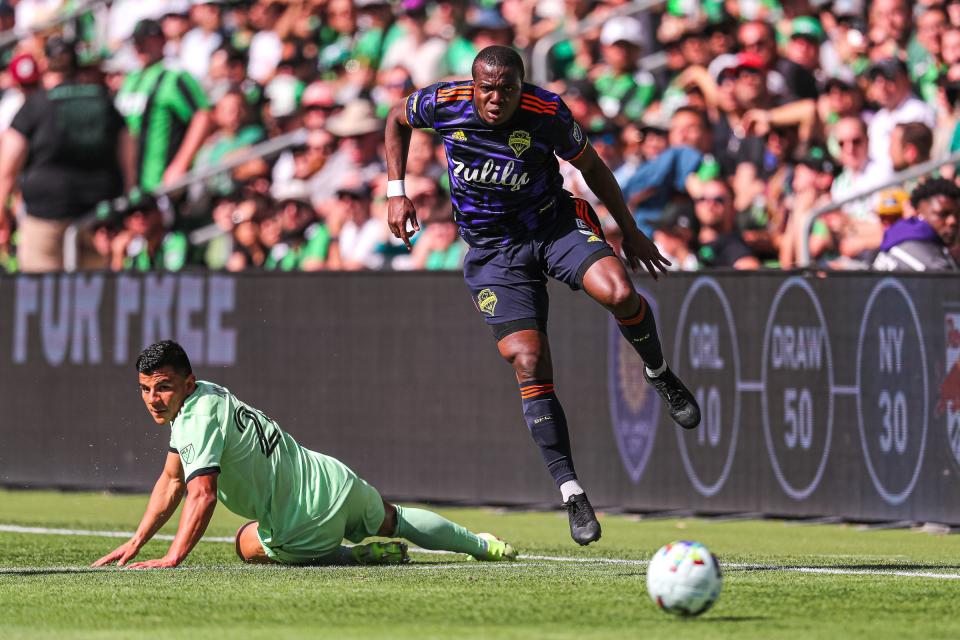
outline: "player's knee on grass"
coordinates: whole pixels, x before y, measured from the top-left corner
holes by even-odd
[[[258,522],[252,521],[245,524],[238,529],[235,542],[237,555],[243,562],[252,564],[269,563],[273,562],[266,553],[257,534]]]

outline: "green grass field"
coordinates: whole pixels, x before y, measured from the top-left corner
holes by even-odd
[[[511,564],[481,564],[450,555],[414,554],[413,564],[379,568],[303,568],[242,566],[229,543],[202,541],[182,568],[161,571],[85,570],[85,566],[123,541],[102,536],[10,531],[11,526],[101,531],[131,531],[138,522],[147,497],[73,493],[0,491],[0,638],[192,638],[203,637],[284,638],[677,638],[960,638],[960,537],[905,531],[863,531],[854,527],[800,525],[774,521],[652,520],[602,515],[604,533],[602,541],[582,550],[569,541],[564,513],[502,513],[485,509],[442,509],[444,514],[476,531],[492,531],[514,543],[526,558]],[[661,544],[681,538],[700,540],[718,555],[725,570],[724,592],[716,606],[699,619],[682,620],[659,612],[646,597],[644,563]],[[219,506],[207,537],[231,537],[241,521]],[[168,543],[156,541],[146,546],[140,558],[161,557]]]

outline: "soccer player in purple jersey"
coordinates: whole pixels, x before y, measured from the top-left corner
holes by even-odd
[[[685,429],[698,426],[701,412],[693,396],[665,363],[652,310],[635,289],[622,262],[606,242],[596,215],[590,205],[563,190],[557,157],[577,166],[591,190],[603,201],[623,232],[623,254],[635,272],[642,263],[654,278],[669,264],[650,240],[639,230],[624,203],[620,188],[558,95],[523,82],[524,70],[519,54],[507,47],[493,46],[483,49],[474,60],[471,81],[438,83],[414,92],[391,111],[385,129],[388,172],[388,223],[393,234],[410,247],[410,238],[419,228],[414,205],[402,192],[411,128],[433,129],[443,140],[448,160],[452,202],[460,233],[470,247],[464,263],[465,279],[477,307],[494,333],[500,354],[513,366],[518,380],[525,420],[561,493],[574,541],[584,546],[600,538],[601,527],[574,470],[565,415],[554,390],[552,365],[546,329],[548,310],[546,275],[584,291],[616,316],[621,332],[645,362],[645,375],[668,405],[672,418]]]

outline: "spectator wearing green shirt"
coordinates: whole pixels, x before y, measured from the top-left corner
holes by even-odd
[[[643,27],[638,20],[628,17],[618,17],[607,21],[601,31],[600,40],[602,51],[602,57],[606,63],[594,78],[594,85],[599,95],[598,104],[606,117],[624,122],[639,119],[653,100],[655,91],[654,79],[651,74],[638,68],[638,62],[642,43]]]
[[[231,89],[217,104],[213,113],[213,119],[216,129],[199,150],[194,161],[194,168],[214,166],[252,145],[264,139],[264,131],[259,125],[249,124],[249,112],[244,94],[238,89]],[[211,179],[209,186],[214,190],[225,193],[230,185],[230,176],[226,173]]]
[[[329,254],[331,239],[326,225],[317,221],[314,209],[307,201],[288,199],[278,203],[274,220],[261,222],[261,239],[270,245],[269,254],[264,264],[264,269],[280,271],[314,271],[323,269]]]
[[[156,200],[151,196],[134,192],[129,197],[129,203],[122,229],[113,240],[111,266],[115,271],[130,270],[143,272],[157,270],[180,271],[187,263],[189,245],[186,235],[179,231],[171,231],[166,228],[163,215]]]
[[[194,77],[187,72],[170,66],[164,60],[165,38],[158,21],[144,20],[137,24],[133,35],[134,45],[143,68],[127,76],[117,97],[117,108],[126,119],[129,131],[137,139],[137,166],[140,186],[146,191],[153,191],[162,184],[167,185],[179,180],[188,170],[196,154],[207,135],[211,120],[208,100]]]

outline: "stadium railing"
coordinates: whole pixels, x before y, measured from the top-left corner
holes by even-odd
[[[270,139],[256,145],[219,163],[195,169],[173,183],[160,187],[151,194],[156,197],[168,196],[187,188],[192,185],[224,173],[251,161],[275,155],[293,147],[305,144],[307,135],[306,129],[302,128]],[[77,219],[65,232],[63,241],[64,259],[64,271],[75,272],[78,262],[78,238],[81,231],[103,221],[110,214],[99,213],[95,211]],[[215,225],[209,225],[193,232],[190,237],[191,242],[196,243],[211,239],[219,234]]]
[[[848,204],[870,196],[877,192],[899,186],[911,181],[931,175],[943,166],[960,163],[960,152],[956,152],[950,155],[914,166],[892,175],[889,179],[878,185],[867,189],[856,191],[820,206],[810,211],[803,227],[803,233],[797,267],[806,268],[811,267],[810,237],[815,223],[821,216],[839,209]]]
[[[550,50],[563,39],[580,35],[589,30],[602,26],[604,22],[614,17],[634,15],[665,4],[665,0],[638,0],[619,7],[601,17],[584,21],[575,33],[569,33],[560,28],[551,33],[544,36],[535,44],[531,56],[531,74],[534,83],[541,84],[549,82],[549,58]],[[665,57],[661,51],[647,55],[640,64],[645,69],[652,69],[663,65]]]

